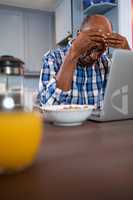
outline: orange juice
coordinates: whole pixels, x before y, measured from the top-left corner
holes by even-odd
[[[36,113],[28,112],[30,113],[22,112],[16,112],[12,113],[0,113],[0,169],[11,171],[9,170],[19,170],[31,165],[35,158],[39,148],[42,134],[42,121],[40,116]]]

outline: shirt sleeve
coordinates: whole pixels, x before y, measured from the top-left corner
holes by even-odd
[[[70,96],[71,90],[67,91],[64,91],[56,87],[56,81],[55,77],[57,73],[59,70],[60,66],[59,66],[60,64],[55,57],[55,56],[50,53],[49,53],[43,57],[43,66],[41,70],[39,85],[39,101],[41,105],[43,105],[66,104],[68,97]]]

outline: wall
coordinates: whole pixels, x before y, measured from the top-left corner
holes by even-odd
[[[131,21],[132,17],[131,1],[132,0],[118,0],[118,25],[119,23],[118,27],[119,33],[127,37],[128,41],[131,47],[132,45],[132,19]]]

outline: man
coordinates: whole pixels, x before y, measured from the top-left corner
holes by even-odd
[[[92,16],[89,16],[85,18],[81,25],[80,30],[76,38],[65,48],[59,48],[51,51],[44,55],[43,60],[43,67],[41,71],[39,87],[39,96],[40,104],[42,105],[46,104],[50,105],[57,104],[86,104],[95,105],[101,109],[108,75],[109,72],[110,60],[107,54],[108,47],[117,48],[130,49],[126,38],[117,33],[112,33],[112,25],[110,21],[104,16],[100,15],[96,15]]]

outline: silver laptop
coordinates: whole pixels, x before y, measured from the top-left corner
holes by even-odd
[[[99,121],[107,121],[118,120],[129,119],[133,118],[133,52],[128,50],[123,50],[119,49],[114,51],[112,59],[112,64],[109,75],[109,79],[108,80],[103,103],[103,109],[101,110],[94,110],[91,115],[89,119]]]

